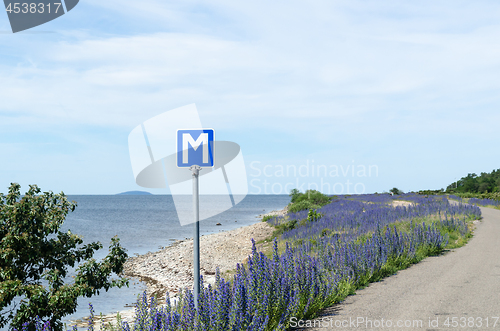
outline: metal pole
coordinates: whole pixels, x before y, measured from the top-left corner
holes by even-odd
[[[202,167],[195,165],[189,168],[192,170],[193,182],[193,206],[195,227],[195,231],[193,239],[193,251],[194,261],[193,265],[194,269],[194,287],[193,291],[195,308],[198,309],[198,301],[200,289],[200,257],[199,234],[199,187],[198,183],[199,171]]]

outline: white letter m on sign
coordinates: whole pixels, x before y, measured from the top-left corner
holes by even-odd
[[[190,144],[195,151],[196,151],[200,145],[201,144],[203,144],[203,163],[208,163],[209,153],[209,148],[208,140],[209,138],[207,133],[201,133],[197,140],[195,141],[189,133],[184,133],[183,136],[183,163],[188,163],[188,149]]]

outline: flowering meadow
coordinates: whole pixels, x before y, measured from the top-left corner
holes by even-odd
[[[254,241],[253,251],[247,263],[235,265],[235,273],[225,279],[218,272],[215,284],[202,287],[197,310],[191,290],[182,290],[177,304],[171,305],[167,295],[165,307],[158,305],[155,299],[148,300],[144,294],[136,303],[136,321],[131,324],[119,321],[118,325],[109,327],[120,331],[163,330],[289,330],[291,317],[302,319],[313,318],[322,309],[341,301],[358,288],[392,274],[413,264],[430,255],[440,254],[446,247],[455,247],[464,244],[471,235],[470,220],[481,218],[479,207],[468,204],[450,204],[444,196],[422,196],[410,194],[391,197],[388,193],[379,195],[337,196],[328,204],[317,210],[306,210],[271,219],[267,222],[276,228],[272,249],[268,252],[258,252]],[[395,199],[403,202],[396,206],[392,205]]]
[[[500,205],[500,201],[491,199],[486,199],[470,198],[468,202],[468,203],[480,206],[490,206],[499,207]]]
[[[452,199],[462,202],[466,201],[470,204],[484,207],[491,206],[498,208],[500,208],[500,200],[493,199],[487,198],[476,198],[474,197],[466,199],[454,195],[450,195],[449,198]]]

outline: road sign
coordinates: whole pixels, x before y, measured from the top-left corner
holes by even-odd
[[[196,165],[200,167],[214,167],[214,129],[179,129],[177,132],[177,166],[189,168],[190,167]]]
[[[191,104],[167,111],[149,119],[135,127],[131,132],[128,139],[131,164],[135,180],[139,186],[147,188],[167,188],[174,202],[179,222],[183,227],[194,222],[192,203],[192,173],[184,167],[178,167],[177,130],[182,129],[204,129],[195,105]],[[214,134],[213,151],[213,167],[203,167],[199,172],[200,199],[199,204],[200,221],[207,219],[230,209],[243,200],[248,193],[248,179],[242,150],[237,143],[229,141],[215,141]],[[190,152],[202,152],[204,145],[200,145],[197,149]],[[199,134],[191,137],[196,142],[199,138]],[[192,162],[191,155],[188,155],[188,162]]]
[[[239,145],[229,141],[214,141],[215,134],[213,129],[178,129],[182,128],[203,128],[195,105],[191,104],[165,112],[150,119],[133,129],[129,136],[129,147],[132,169],[137,184],[143,187],[154,188],[165,188],[167,180],[181,225],[194,224],[195,230],[193,246],[194,254],[194,280],[199,279],[199,221],[214,216],[231,208],[243,200],[248,193],[247,178],[244,159]],[[199,282],[195,281],[194,288],[195,304],[197,308],[200,289]]]
[[[177,166],[181,168],[188,168],[192,171],[193,185],[193,208],[195,231],[193,241],[193,253],[194,259],[193,264],[194,284],[193,291],[195,308],[198,308],[198,303],[200,288],[200,251],[199,228],[199,186],[198,182],[199,172],[203,167],[214,167],[214,129],[179,129],[177,132]]]

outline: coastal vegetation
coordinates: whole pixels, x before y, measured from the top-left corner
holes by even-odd
[[[317,209],[322,207],[331,202],[333,198],[326,195],[316,190],[308,190],[304,193],[302,193],[297,189],[292,189],[290,193],[291,201],[288,207],[288,211],[293,213],[298,212],[304,210]]]
[[[253,251],[246,264],[238,264],[234,273],[226,280],[218,272],[215,284],[204,287],[200,294],[199,308],[195,309],[193,293],[184,289],[174,306],[167,295],[165,306],[159,306],[155,298],[148,300],[146,296],[139,298],[136,307],[136,319],[133,325],[123,322],[109,328],[122,331],[141,330],[289,330],[292,317],[306,319],[315,317],[320,310],[341,301],[356,290],[418,262],[427,256],[441,254],[445,249],[462,246],[471,236],[472,220],[480,218],[479,207],[466,204],[450,204],[444,196],[432,196],[426,197],[415,194],[392,196],[388,194],[343,196],[329,197],[331,201],[317,209],[307,209],[268,219],[268,223],[281,230],[273,240],[272,250],[268,252],[258,252],[254,243]],[[394,206],[395,201],[403,202],[403,205]],[[296,199],[294,204],[304,200]],[[301,197],[307,194],[295,194]],[[203,277],[200,282],[204,285]]]
[[[440,195],[449,194],[457,196],[461,198],[470,198],[485,199],[500,200],[500,168],[489,173],[482,172],[479,176],[474,173],[469,173],[467,176],[463,177],[447,186],[446,190],[442,189],[438,190],[422,190],[417,193],[424,195]]]
[[[393,188],[389,191],[389,192],[393,194],[394,195],[399,195],[404,194],[404,192],[395,187]]]
[[[422,195],[442,195],[446,194],[454,199],[480,206],[500,208],[500,168],[489,173],[482,172],[479,176],[475,173],[471,173],[455,182],[450,184],[445,191],[444,189],[436,190],[425,190],[417,192]]]
[[[496,197],[494,199],[490,198],[483,198],[484,195],[480,195],[479,194],[480,198],[475,197],[478,195],[473,195],[469,196],[464,194],[459,194],[461,195],[449,195],[449,198],[461,202],[484,207],[489,207],[493,208],[500,209],[500,199]]]
[[[269,218],[265,220],[276,229],[270,251],[258,251],[254,241],[252,252],[245,263],[236,265],[234,273],[223,276],[217,271],[215,284],[206,285],[202,276],[200,280],[202,289],[196,310],[192,291],[183,289],[174,304],[166,296],[166,305],[160,306],[156,297],[148,299],[145,294],[137,300],[135,311],[136,317],[132,324],[120,321],[107,327],[113,331],[154,330],[290,330],[292,319],[312,319],[324,308],[339,302],[358,289],[418,262],[428,256],[441,254],[444,250],[462,246],[472,237],[472,221],[481,217],[480,208],[469,204],[450,204],[447,197],[434,195],[403,194],[391,196],[390,194],[327,196],[315,191],[299,192],[293,189],[288,214]],[[88,330],[93,330],[93,306]],[[296,207],[298,211],[293,211],[296,204],[308,204],[309,208]],[[39,330],[43,327],[41,320],[38,324]]]
[[[463,177],[457,181],[447,186],[446,193],[459,194],[467,193],[470,194],[476,194],[499,193],[495,196],[500,196],[500,169],[496,169],[489,173],[482,172],[479,176],[474,173],[470,173],[465,177]]]
[[[69,202],[65,194],[42,193],[36,185],[32,185],[25,195],[21,196],[19,184],[11,184],[7,195],[0,194],[0,327],[4,327],[9,323],[12,328],[27,330],[41,330],[43,319],[45,327],[54,330],[62,330],[61,318],[76,311],[78,297],[91,297],[103,289],[107,291],[110,287],[121,287],[128,284],[128,280],[123,278],[112,279],[112,275],[121,273],[127,257],[125,250],[120,246],[118,238],[112,238],[109,253],[100,263],[91,258],[95,251],[102,248],[102,244],[95,242],[82,246],[83,239],[70,231],[64,233],[59,230],[69,212],[75,210],[77,203]],[[73,282],[67,284],[68,269],[77,266]]]

